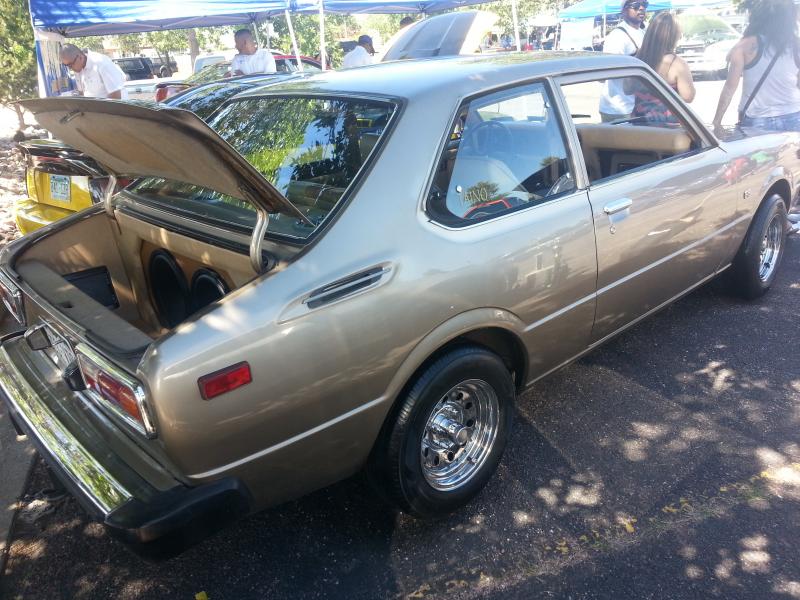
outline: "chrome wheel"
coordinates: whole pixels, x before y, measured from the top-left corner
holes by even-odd
[[[783,239],[783,223],[779,215],[775,215],[770,222],[761,243],[759,265],[759,277],[763,283],[769,280],[775,270],[780,253]]]
[[[472,379],[461,382],[445,394],[432,409],[423,433],[420,452],[421,468],[426,481],[436,490],[451,491],[465,484],[480,470],[491,453],[498,432],[500,412],[497,395],[491,385],[482,380]]]

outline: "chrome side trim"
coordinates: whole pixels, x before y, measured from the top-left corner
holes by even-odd
[[[753,214],[746,214],[703,238],[692,243],[658,260],[643,267],[638,270],[610,283],[602,288],[597,290],[598,297],[614,288],[627,282],[695,248],[704,244],[715,237],[734,227],[743,221],[750,220]],[[677,297],[683,294],[679,294]]]
[[[220,475],[232,469],[237,468],[252,461],[287,447],[308,437],[316,434],[326,429],[350,418],[364,411],[372,408],[386,401],[390,400],[387,396],[383,396],[355,408],[332,419],[267,448],[220,467],[204,472],[190,475],[191,478],[202,479]]]
[[[131,494],[99,463],[57,419],[50,409],[40,400],[34,391],[15,368],[6,349],[0,347],[0,390],[19,418],[23,420],[27,430],[33,434],[52,459],[56,461],[71,480],[83,493],[86,498],[105,516],[131,498]]]
[[[526,382],[523,389],[527,389],[537,382],[569,364],[578,360],[613,338],[676,301],[682,297],[689,294],[726,270],[731,265],[726,266],[700,280],[683,291],[660,304],[646,313],[627,323],[623,326],[607,335],[603,338],[593,343],[580,352],[544,373]]]

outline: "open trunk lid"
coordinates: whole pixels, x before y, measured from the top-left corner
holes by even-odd
[[[305,221],[305,216],[231,146],[191,111],[156,105],[152,107],[122,102],[84,98],[67,97],[24,100],[19,104],[34,114],[38,122],[64,142],[90,156],[112,174],[124,177],[158,177],[198,185],[254,204],[270,213],[280,212]]]
[[[197,185],[253,204],[258,214],[250,249],[251,262],[256,273],[262,272],[264,267],[260,249],[268,221],[267,214],[280,212],[310,224],[306,216],[298,209],[240,154],[196,115],[190,111],[157,105],[147,106],[123,102],[85,98],[66,97],[27,100],[20,102],[21,106],[33,113],[39,123],[64,142],[90,156],[115,177],[157,177]]]

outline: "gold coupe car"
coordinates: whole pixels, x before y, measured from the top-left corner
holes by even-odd
[[[85,507],[115,535],[147,552],[176,539],[184,543],[243,515],[310,492],[366,468],[378,491],[400,509],[424,518],[459,508],[480,492],[499,464],[511,430],[515,396],[537,381],[721,273],[734,293],[749,299],[765,294],[775,278],[785,246],[787,211],[798,192],[798,134],[744,132],[724,142],[714,136],[651,69],[631,57],[574,53],[447,58],[384,64],[257,88],[229,99],[208,125],[188,111],[79,98],[25,101],[43,127],[92,158],[112,177],[102,202],[12,243],[0,256],[0,287],[7,310],[0,349],[0,389],[14,420]],[[607,81],[646,93],[671,119],[650,120],[646,115],[603,122],[597,107]],[[115,194],[114,178],[136,178]]]

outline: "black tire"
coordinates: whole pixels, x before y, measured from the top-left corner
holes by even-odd
[[[749,300],[761,297],[769,290],[777,274],[779,266],[784,254],[787,229],[787,212],[785,202],[781,196],[774,194],[766,199],[758,209],[745,237],[734,259],[730,269],[729,284],[730,291],[736,295]],[[771,250],[762,257],[762,251],[766,244]]]
[[[393,421],[388,422],[371,456],[368,471],[372,483],[384,498],[405,512],[418,517],[433,517],[450,512],[466,504],[484,487],[496,469],[510,434],[513,417],[515,392],[511,374],[499,357],[485,349],[473,346],[464,346],[446,353],[424,369],[414,382],[394,413]],[[428,422],[442,402],[455,401],[457,394],[448,396],[448,392],[476,384],[480,390],[493,392],[497,400],[496,434],[492,442],[482,446],[474,446],[471,440],[459,446],[455,455],[465,469],[474,469],[471,475],[456,487],[446,490],[438,489],[431,484],[423,471],[422,437],[429,435]],[[473,420],[472,434],[477,440],[481,427]],[[461,397],[465,407],[471,396],[469,392]],[[477,463],[471,459],[475,456],[481,456]],[[476,466],[464,466],[466,461]]]

